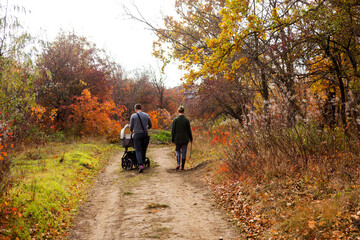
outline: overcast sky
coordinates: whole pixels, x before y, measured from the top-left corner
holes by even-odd
[[[149,21],[156,24],[162,24],[161,16],[161,12],[166,15],[170,15],[174,14],[174,0],[65,0],[9,0],[9,5],[16,4],[24,7],[29,12],[22,19],[22,24],[32,35],[41,37],[39,39],[52,41],[57,35],[61,29],[67,31],[73,31],[78,35],[87,37],[92,42],[96,44],[98,48],[105,49],[107,53],[111,56],[128,72],[137,68],[148,67],[151,65],[154,69],[158,69],[159,62],[151,55],[152,49],[152,42],[157,38],[145,25],[133,20],[129,20],[125,15],[122,5],[126,6],[134,13],[133,2]],[[167,86],[172,87],[180,84],[181,73],[175,64],[168,68],[166,72],[167,80]]]

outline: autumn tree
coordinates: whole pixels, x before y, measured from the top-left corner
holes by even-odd
[[[308,9],[312,9],[304,20],[302,31],[306,40],[306,46],[309,54],[312,54],[308,58],[308,68],[312,76],[312,80],[316,83],[317,90],[322,89],[326,99],[323,103],[322,107],[324,114],[325,121],[332,124],[341,123],[345,129],[351,122],[360,130],[359,122],[355,121],[359,118],[359,84],[360,80],[359,69],[359,65],[360,57],[358,49],[359,43],[359,31],[360,23],[359,18],[360,4],[356,1],[321,1],[318,3],[312,3]],[[340,117],[338,122],[336,111]]]
[[[221,33],[216,37],[207,40],[207,45],[211,50],[211,55],[203,54],[201,50],[196,51],[184,58],[189,60],[195,57],[202,59],[204,63],[197,71],[191,71],[187,76],[189,82],[199,78],[206,79],[216,78],[222,82],[229,81],[236,81],[243,84],[238,84],[239,94],[240,92],[243,96],[245,92],[257,92],[262,96],[262,101],[257,104],[257,110],[264,112],[266,120],[268,113],[268,109],[270,101],[270,85],[277,87],[279,91],[277,92],[284,96],[288,103],[288,122],[294,125],[295,117],[300,111],[296,103],[295,88],[296,77],[298,74],[296,64],[298,59],[294,53],[297,49],[297,44],[294,32],[296,31],[293,22],[298,17],[297,12],[296,1],[289,2],[285,4],[277,1],[257,2],[258,1],[241,2],[237,1],[235,2],[227,2],[220,11],[222,18],[220,25]],[[255,99],[247,94],[245,105],[252,106],[248,111],[252,110]],[[246,115],[246,110],[241,113]]]
[[[272,1],[266,3],[253,1],[249,2],[227,2],[218,0],[206,1],[199,0],[195,1],[177,0],[175,7],[179,18],[164,16],[164,28],[155,27],[139,14],[139,17],[129,14],[134,18],[150,26],[160,39],[154,44],[154,54],[166,64],[172,59],[178,59],[181,63],[181,68],[186,71],[184,85],[196,92],[198,100],[212,99],[212,103],[218,106],[215,114],[227,114],[237,119],[243,124],[246,115],[254,107],[256,91],[262,96],[263,104],[257,104],[267,116],[270,99],[269,85],[273,83],[277,84],[283,95],[287,98],[289,107],[289,122],[294,122],[295,115],[299,112],[295,97],[295,84],[296,75],[295,58],[291,51],[294,51],[294,46],[289,40],[292,36],[291,8],[294,4],[287,4],[283,6],[280,2]],[[278,21],[287,15],[287,21]],[[170,44],[170,50],[165,49]]]
[[[154,55],[161,59],[165,64],[175,57],[182,62],[181,68],[189,72],[186,78],[186,86],[192,95],[197,95],[192,100],[207,102],[209,104],[195,104],[200,112],[212,110],[219,114],[230,114],[242,122],[242,116],[238,113],[243,112],[246,98],[242,97],[244,92],[243,82],[237,80],[232,85],[224,78],[224,74],[220,72],[216,73],[212,76],[198,75],[195,74],[195,69],[199,69],[204,66],[206,57],[212,54],[213,50],[207,41],[216,37],[220,34],[221,30],[219,26],[221,19],[220,10],[224,5],[225,1],[176,1],[176,8],[177,12],[180,17],[180,21],[168,16],[164,17],[165,28],[157,28],[143,18],[130,15],[139,21],[143,22],[152,28],[160,39],[154,44]],[[168,43],[171,45],[171,50],[167,51],[164,50]],[[226,95],[229,91],[231,96]],[[214,70],[218,66],[213,66]],[[233,86],[236,90],[232,91]],[[244,101],[236,101],[240,99]],[[208,105],[214,106],[213,108]]]
[[[122,101],[124,105],[127,109],[129,118],[134,109],[134,105],[137,103],[141,103],[146,109],[148,111],[156,109],[157,103],[155,99],[154,101],[154,96],[156,96],[156,93],[150,81],[151,76],[150,76],[148,71],[140,68],[135,70],[132,74],[129,74],[125,80],[124,78],[123,89],[123,97]]]
[[[37,65],[40,71],[40,77],[36,80],[37,98],[37,102],[42,105],[50,109],[58,109],[57,122],[64,122],[70,113],[68,107],[74,102],[73,97],[80,96],[82,91],[87,88],[103,101],[110,93],[111,87],[108,80],[106,69],[102,59],[102,52],[93,44],[88,42],[86,38],[78,36],[72,33],[61,32],[58,36],[55,41],[49,43],[45,43],[42,54],[39,56]]]
[[[125,111],[125,107],[117,107],[113,101],[109,100],[100,102],[98,98],[94,96],[92,96],[89,90],[85,89],[79,97],[75,97],[75,103],[70,106],[72,114],[71,114],[67,123],[70,126],[68,127],[73,129],[77,135],[90,136],[102,136],[106,137],[111,141],[118,140],[120,134],[120,130],[124,123],[124,119],[123,114]]]
[[[158,103],[157,107],[161,109],[165,108],[164,107],[164,103],[165,99],[164,100],[165,95],[166,87],[165,88],[166,77],[163,73],[157,74],[156,74],[155,70],[150,68],[149,71],[150,81],[152,85],[155,89],[156,91],[156,95],[158,99]]]
[[[178,87],[168,88],[165,92],[165,102],[164,104],[166,109],[172,114],[176,113],[179,106],[183,104],[185,100],[184,101],[184,97],[183,93],[184,89],[182,86],[176,86]]]
[[[159,38],[155,45],[154,54],[165,62],[172,58],[180,60],[185,71],[186,86],[197,85],[199,99],[205,96],[214,100],[223,112],[243,122],[249,112],[255,110],[264,114],[264,118],[269,124],[269,106],[272,100],[272,94],[280,94],[287,109],[286,113],[288,125],[295,125],[296,116],[303,116],[300,106],[301,99],[298,98],[298,86],[305,78],[304,70],[303,44],[306,39],[300,34],[301,30],[299,23],[305,17],[309,11],[314,11],[307,4],[297,0],[283,2],[279,1],[267,1],[263,2],[255,1],[192,1],[178,0],[175,5],[179,18],[165,17],[165,28],[153,28]],[[165,51],[161,47],[171,43],[171,51]],[[139,18],[145,23],[151,26],[146,20]],[[220,88],[222,91],[213,91]]]
[[[126,85],[127,73],[122,67],[122,66],[113,61],[109,61],[114,63],[109,66],[111,66],[109,74],[109,80],[110,84],[112,87],[111,98],[114,102],[117,105],[122,104],[126,101],[124,101],[127,97],[125,94]]]

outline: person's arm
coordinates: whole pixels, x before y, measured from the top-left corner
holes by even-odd
[[[172,143],[174,143],[175,134],[176,128],[176,123],[175,118],[172,123],[171,138]]]
[[[193,140],[191,128],[190,123],[190,121],[188,121],[188,131],[190,142],[194,141]]]
[[[134,120],[133,116],[131,116],[130,121],[130,131],[133,132],[134,128]]]
[[[152,127],[152,123],[150,117],[148,119],[148,129],[151,129]]]

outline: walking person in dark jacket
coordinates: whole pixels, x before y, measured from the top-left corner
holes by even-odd
[[[130,131],[134,134],[133,139],[134,137],[134,144],[135,152],[139,167],[139,174],[141,171],[142,173],[144,168],[143,163],[145,159],[146,153],[147,148],[149,143],[148,133],[148,129],[151,129],[152,125],[152,123],[148,114],[144,112],[141,111],[141,105],[136,103],[135,108],[135,113],[131,115],[130,122]]]
[[[175,152],[176,150],[177,165],[176,170],[180,170],[178,169],[184,170],[185,160],[186,162],[187,147],[190,140],[191,144],[193,140],[192,135],[192,133],[190,125],[190,121],[184,116],[184,107],[180,106],[178,109],[179,116],[178,116],[173,120],[172,125],[172,132],[171,130],[172,142],[176,144]]]

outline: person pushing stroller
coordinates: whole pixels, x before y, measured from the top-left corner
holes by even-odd
[[[133,132],[134,146],[137,162],[138,160],[139,169],[139,173],[143,172],[144,167],[143,164],[144,161],[146,156],[146,152],[149,142],[148,129],[151,129],[152,125],[152,123],[148,114],[144,112],[141,111],[141,104],[136,104],[134,108],[135,108],[135,113],[131,115],[130,122],[130,131]]]
[[[190,121],[184,116],[184,112],[185,110],[183,106],[180,106],[178,109],[179,116],[178,116],[173,120],[172,125],[172,129],[171,133],[172,141],[176,145],[175,152],[176,150],[177,165],[176,170],[184,170],[185,162],[186,161],[187,147],[190,140],[191,144],[193,140],[192,133],[190,125]]]

